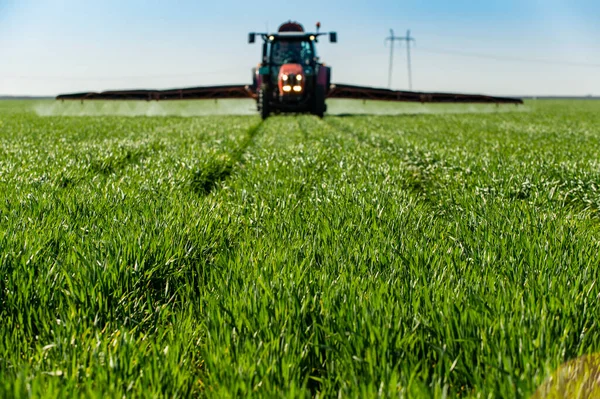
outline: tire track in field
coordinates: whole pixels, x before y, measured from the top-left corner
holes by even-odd
[[[192,189],[199,195],[204,197],[209,195],[224,181],[230,177],[234,170],[235,166],[239,164],[242,160],[244,155],[263,125],[263,121],[261,121],[247,130],[246,136],[241,142],[239,146],[224,156],[212,160],[202,168],[194,172],[192,178]]]

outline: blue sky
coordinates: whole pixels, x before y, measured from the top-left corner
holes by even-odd
[[[260,45],[247,45],[247,32],[275,30],[280,23],[289,19],[299,20],[308,29],[320,20],[324,30],[336,30],[339,36],[338,44],[319,43],[319,56],[333,67],[333,82],[386,87],[389,50],[383,43],[391,27],[400,35],[410,28],[418,43],[413,50],[414,89],[426,91],[453,91],[511,95],[544,94],[600,95],[600,2],[588,0],[422,1],[415,0],[397,1],[301,1],[257,2],[237,0],[197,1],[105,0],[92,3],[80,0],[0,0],[0,94],[52,95],[64,92],[126,88],[162,88],[250,82],[250,70],[259,60]],[[395,53],[393,88],[408,88],[405,48],[397,47]]]

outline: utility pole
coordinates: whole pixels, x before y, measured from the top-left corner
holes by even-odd
[[[416,40],[409,35],[411,34],[410,30],[407,30],[407,34],[406,37],[400,39],[406,41],[407,47],[407,58],[408,68],[409,86],[409,90],[412,91],[412,78],[411,57],[411,42],[416,42]]]
[[[395,41],[400,40],[400,37],[398,37],[394,36],[394,32],[393,29],[390,29],[390,36],[385,39],[386,44],[389,40],[391,42],[390,49],[389,67],[388,78],[388,88],[391,89],[392,78],[393,64],[393,55],[394,45]]]
[[[390,58],[388,78],[388,86],[391,90],[392,75],[393,67],[393,53],[394,43],[397,41],[401,42],[404,41],[407,43],[407,56],[408,68],[409,88],[412,92],[412,78],[411,55],[410,50],[412,42],[417,42],[411,35],[410,30],[407,31],[407,35],[404,37],[400,37],[394,36],[394,32],[393,29],[390,29],[390,37],[386,38],[384,42],[391,41]]]

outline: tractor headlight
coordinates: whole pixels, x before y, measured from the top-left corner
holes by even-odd
[[[283,85],[283,91],[286,92],[290,92],[292,89],[293,88],[289,85],[285,85],[284,87]]]
[[[302,81],[302,75],[298,74],[297,76],[296,74],[296,80],[298,81]]]
[[[283,81],[287,81],[289,77],[287,76],[289,75],[282,75],[282,79]]]
[[[298,85],[295,85],[293,88],[294,92],[301,92],[302,90],[302,86]]]

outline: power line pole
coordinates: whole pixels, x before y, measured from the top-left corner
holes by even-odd
[[[394,36],[393,29],[390,29],[390,37],[385,39],[386,44],[389,40],[391,42],[390,57],[389,69],[388,78],[388,86],[391,90],[392,75],[393,67],[393,53],[394,43],[397,41],[401,42],[404,41],[407,43],[407,56],[408,68],[409,88],[412,92],[412,77],[411,54],[410,50],[411,48],[411,43],[416,41],[411,35],[410,30],[407,31],[407,35],[404,37],[400,37]]]
[[[389,40],[391,42],[390,49],[389,67],[388,78],[388,88],[391,89],[392,80],[393,62],[393,53],[395,41],[402,39],[399,37],[394,36],[394,32],[393,29],[390,29],[390,36],[384,40],[386,44]]]
[[[412,91],[412,78],[411,57],[411,42],[416,42],[416,40],[409,35],[411,34],[410,30],[407,30],[407,34],[406,37],[400,39],[406,41],[407,47],[407,58],[408,68],[409,86],[409,90]]]

